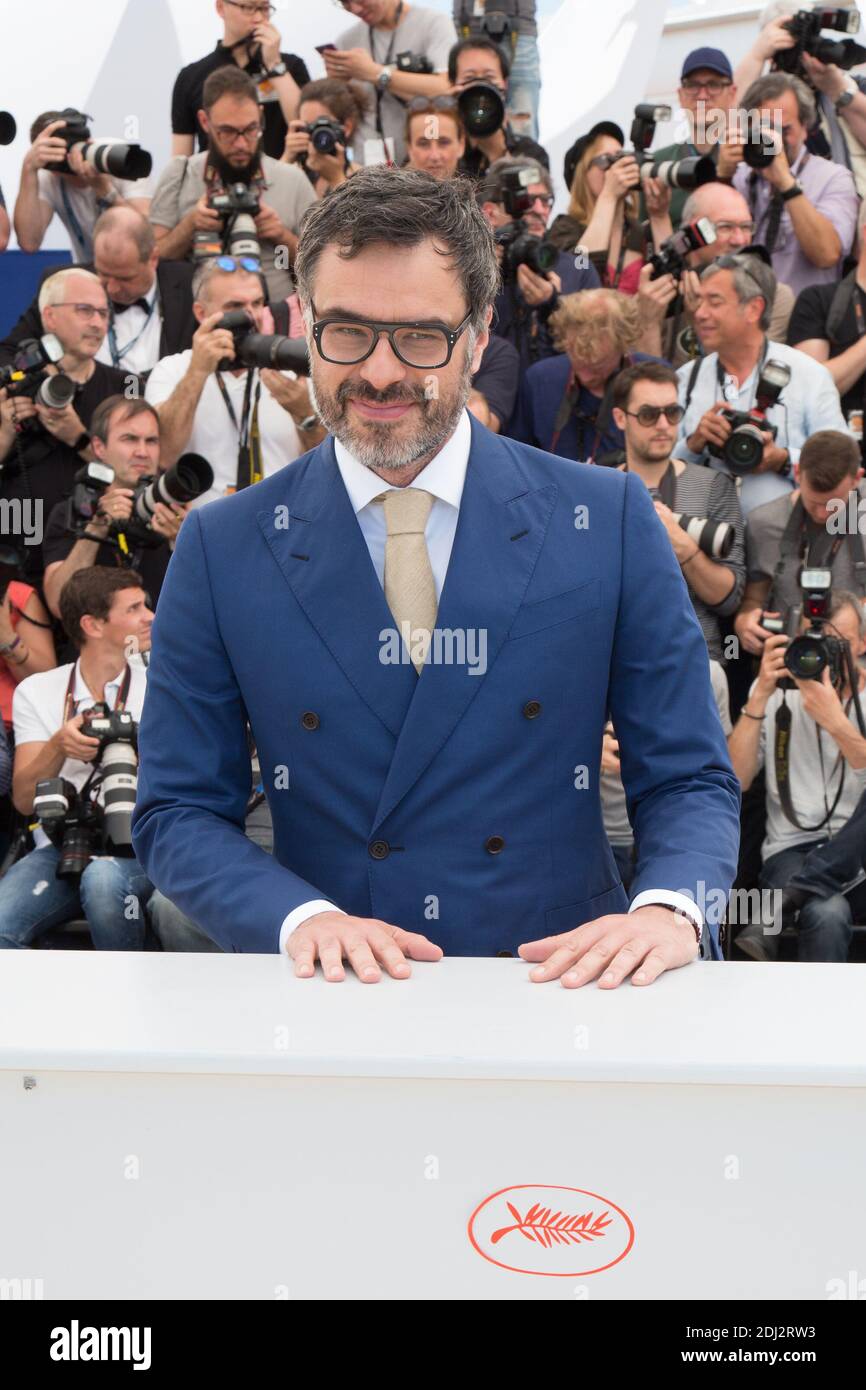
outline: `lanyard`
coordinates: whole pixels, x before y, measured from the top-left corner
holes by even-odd
[[[590,455],[585,461],[593,463],[603,435],[609,424],[613,393],[613,384],[619,368],[608,381],[605,392],[595,417],[588,417],[577,411],[581,387],[572,374],[560,403],[555,420],[554,429],[548,449],[550,453],[555,453],[561,433],[572,414],[581,427],[579,450],[583,454],[587,423],[595,426],[595,437]],[[625,365],[630,365],[630,355],[626,354]]]
[[[384,60],[383,66],[389,66],[392,58],[398,29],[403,11],[403,0],[399,0],[395,18],[395,24]],[[381,115],[381,105],[384,94],[378,83],[374,83],[374,90],[376,109],[376,126],[378,135],[384,140],[384,133]],[[375,31],[372,26],[368,26],[369,45],[371,58],[376,61],[374,46],[374,35]]]
[[[76,672],[78,668],[78,663],[76,660],[71,669],[64,702],[63,724],[71,718],[75,703],[73,696]],[[131,667],[126,663],[125,675],[117,693],[113,710],[122,711],[125,707],[126,701],[128,696],[131,678]]]
[[[249,369],[247,376],[240,424],[220,372],[215,373],[216,380],[231,420],[238,433],[238,464],[236,486],[226,491],[238,491],[261,480],[263,476],[261,438],[259,423],[259,406],[261,391],[261,382],[254,370]],[[253,400],[253,379],[256,375],[255,396]]]
[[[757,214],[758,190],[762,185],[768,190],[768,201],[760,220],[768,223],[772,211],[775,205],[778,220],[772,230],[772,245],[766,243],[768,252],[772,255],[778,233],[778,223],[784,210],[784,206],[776,192],[755,170],[749,176],[748,199],[751,215],[756,224],[753,240],[758,240],[758,221]],[[796,178],[803,172],[810,158],[808,151],[804,151],[795,176],[794,167],[790,165],[790,171]]]
[[[761,355],[755,370],[755,396],[752,406],[748,409],[754,409],[757,402],[757,391],[761,376],[769,352],[769,341],[765,335]],[[725,382],[725,375],[721,360],[717,354],[716,366],[717,381],[720,393],[725,401],[730,405],[724,392]],[[738,398],[740,388],[738,384]]]
[[[79,245],[82,251],[85,260],[89,259],[92,248],[90,238],[86,236],[71,204],[66,185],[61,176],[60,180],[61,190],[61,196],[68,221],[69,228]]]
[[[156,305],[156,290],[154,296],[149,304],[144,323],[137,334],[120,349],[117,346],[114,316],[112,316],[108,331],[109,348],[114,368],[120,368],[122,359],[129,354],[142,337],[148,326]]]

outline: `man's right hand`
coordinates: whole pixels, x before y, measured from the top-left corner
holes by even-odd
[[[28,419],[36,417],[37,413],[35,404],[33,400],[24,396],[9,396],[7,391],[4,387],[0,392],[0,430],[13,434],[18,426]]]
[[[129,488],[112,485],[104,494],[99,505],[96,516],[87,529],[107,533],[113,523],[128,520],[132,514],[134,491]]]
[[[785,649],[788,644],[788,637],[784,634],[774,634],[769,636],[765,642],[756,684],[756,694],[765,699],[775,690],[778,680],[785,675],[784,658]]]
[[[54,132],[66,125],[66,120],[57,120],[48,124],[35,139],[24,157],[23,167],[31,172],[64,162],[67,158],[68,148],[65,141],[54,136]]]
[[[290,934],[285,948],[295,963],[295,976],[305,978],[314,976],[316,960],[320,960],[326,981],[338,982],[346,978],[342,960],[347,958],[362,983],[377,983],[381,977],[381,965],[395,979],[406,979],[412,972],[407,958],[423,961],[439,961],[443,955],[441,948],[419,933],[409,932],[380,920],[356,917],[336,912],[322,912],[306,920]]]
[[[193,228],[195,232],[202,231],[211,232],[220,231],[222,224],[221,216],[218,211],[209,206],[208,194],[203,194],[196,204],[193,210]]]
[[[726,402],[720,401],[714,404],[701,418],[693,434],[686,439],[687,447],[694,453],[701,453],[709,444],[721,448],[732,433],[732,424],[720,412],[726,408]]]
[[[762,617],[765,611],[760,608],[753,608],[737,615],[734,621],[735,632],[745,650],[754,655],[761,655],[769,638],[773,635],[762,625]],[[780,613],[773,613],[766,609],[766,615],[772,617],[779,617]]]
[[[64,724],[53,737],[55,744],[64,757],[89,762],[95,758],[100,746],[98,739],[84,736],[80,731],[82,724],[91,712],[87,711],[78,714]]]
[[[732,179],[738,167],[744,158],[744,142],[731,139],[726,139],[720,142],[716,171],[718,179],[723,180]]]
[[[216,326],[223,317],[223,311],[219,310],[205,318],[193,336],[190,369],[203,375],[210,375],[224,358],[233,359],[235,355],[233,335],[228,329],[217,329]]]
[[[299,120],[293,120],[289,124],[284,143],[284,149],[282,158],[284,162],[296,162],[303,156],[308,155],[311,147],[307,123]]]

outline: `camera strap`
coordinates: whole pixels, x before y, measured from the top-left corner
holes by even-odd
[[[782,575],[789,563],[795,562],[798,578],[802,568],[832,569],[835,559],[845,540],[849,543],[850,557],[861,598],[866,594],[866,562],[863,555],[863,545],[858,535],[851,530],[831,538],[825,526],[810,536],[807,514],[799,495],[792,507],[780,541],[779,555],[772,578],[771,588],[767,603],[768,611],[776,611],[776,591]]]
[[[395,25],[392,31],[386,54],[383,61],[383,66],[389,66],[392,60],[398,29],[400,24],[404,6],[403,0],[399,0],[395,18]],[[373,83],[376,111],[376,128],[379,136],[383,141],[383,145],[385,139],[381,115],[381,106],[384,94],[378,84]],[[375,61],[379,61],[376,57],[374,46],[374,39],[375,29],[368,25],[369,46],[371,58]],[[402,104],[407,104],[392,92],[391,95]]]
[[[86,236],[71,203],[66,185],[62,177],[58,175],[60,179],[61,191],[61,197],[68,222],[68,227],[78,244],[83,254],[84,261],[90,260],[92,253],[92,244],[90,238]]]
[[[749,175],[748,186],[748,201],[753,220],[757,224],[753,240],[761,240],[771,257],[775,248],[785,207],[779,192],[771,187],[754,169]],[[757,216],[758,189],[762,183],[769,189],[769,201],[760,221],[765,223],[765,232],[763,238],[758,237],[759,220]],[[792,165],[790,171],[795,177],[799,177],[810,159],[810,154],[804,150],[802,159],[794,163],[798,165],[796,176]]]
[[[582,388],[572,372],[558,408],[548,451],[554,453],[562,432],[573,415],[580,430],[579,451],[578,457],[583,461],[594,463],[602,437],[608,427],[611,418],[614,382],[619,371],[633,363],[630,352],[622,359],[618,368],[609,379],[598,410],[594,416],[586,415],[577,408]],[[588,425],[594,428],[594,439],[589,456],[584,452]]]
[[[221,374],[217,370],[215,377],[231,420],[238,433],[238,462],[236,484],[230,491],[238,491],[261,480],[263,475],[261,439],[259,424],[259,406],[261,394],[261,380],[253,367],[247,373],[241,420],[239,422]],[[253,381],[255,377],[255,389],[253,393]]]
[[[835,766],[831,771],[831,778],[837,767],[841,767],[839,785],[833,802],[820,822],[813,826],[803,825],[794,811],[790,788],[790,734],[792,718],[784,690],[782,701],[776,712],[774,727],[774,758],[777,789],[783,812],[786,818],[799,829],[810,833],[821,829],[828,825],[838,805],[844,788],[845,776],[845,761],[840,751]],[[825,807],[827,795],[827,780],[824,770],[823,754],[820,725],[815,724],[822,774]]]
[[[72,664],[64,701],[63,724],[69,721],[75,711],[75,702],[73,694],[79,664],[77,660]],[[124,677],[118,691],[113,710],[117,712],[123,711],[128,697],[131,679],[131,668],[127,661]]]

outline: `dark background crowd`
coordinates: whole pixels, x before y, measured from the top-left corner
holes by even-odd
[[[863,450],[866,373],[866,243],[861,209],[866,183],[866,60],[848,11],[769,5],[751,48],[736,70],[723,50],[702,46],[683,61],[678,97],[690,138],[659,149],[655,129],[669,115],[636,93],[629,131],[609,119],[575,132],[561,171],[568,198],[554,218],[554,178],[538,132],[539,72],[535,0],[454,1],[453,17],[399,0],[344,0],[346,32],[320,50],[327,76],[311,82],[305,56],[285,51],[270,4],[216,0],[222,32],[214,50],[178,73],[171,103],[172,158],[158,171],[140,145],[101,142],[82,111],[46,110],[33,123],[14,204],[0,201],[0,251],[14,228],[21,251],[38,252],[55,217],[69,233],[72,265],[47,268],[34,299],[0,344],[0,827],[0,947],[92,945],[107,949],[219,949],[147,880],[130,849],[136,726],[145,696],[150,626],[177,535],[188,512],[284,468],[325,438],[307,382],[308,361],[292,268],[306,211],[371,162],[469,181],[496,238],[502,274],[489,342],[474,378],[467,408],[488,429],[584,464],[635,471],[651,493],[703,630],[720,717],[743,794],[741,863],[725,930],[731,958],[843,961],[857,954],[866,907],[866,731],[859,698],[866,647]],[[614,727],[607,728],[599,777],[605,828],[626,888],[635,855]],[[269,816],[253,745],[248,834],[270,849]],[[14,113],[0,116],[0,140],[14,138]]]

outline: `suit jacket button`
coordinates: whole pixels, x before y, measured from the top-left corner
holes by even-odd
[[[318,729],[320,724],[319,716],[315,712],[307,711],[301,715],[301,723],[304,728],[311,731]]]
[[[525,718],[530,720],[536,718],[540,713],[542,709],[541,703],[536,700],[529,700],[523,707],[522,712]]]
[[[390,851],[390,847],[388,843],[382,840],[375,840],[369,846],[369,853],[372,858],[376,860],[383,860],[388,857]]]
[[[487,852],[493,855],[500,853],[505,844],[504,838],[500,836],[490,836],[485,843],[485,848]]]
[[[496,958],[513,958],[513,952],[506,950],[500,950],[495,953]]]

